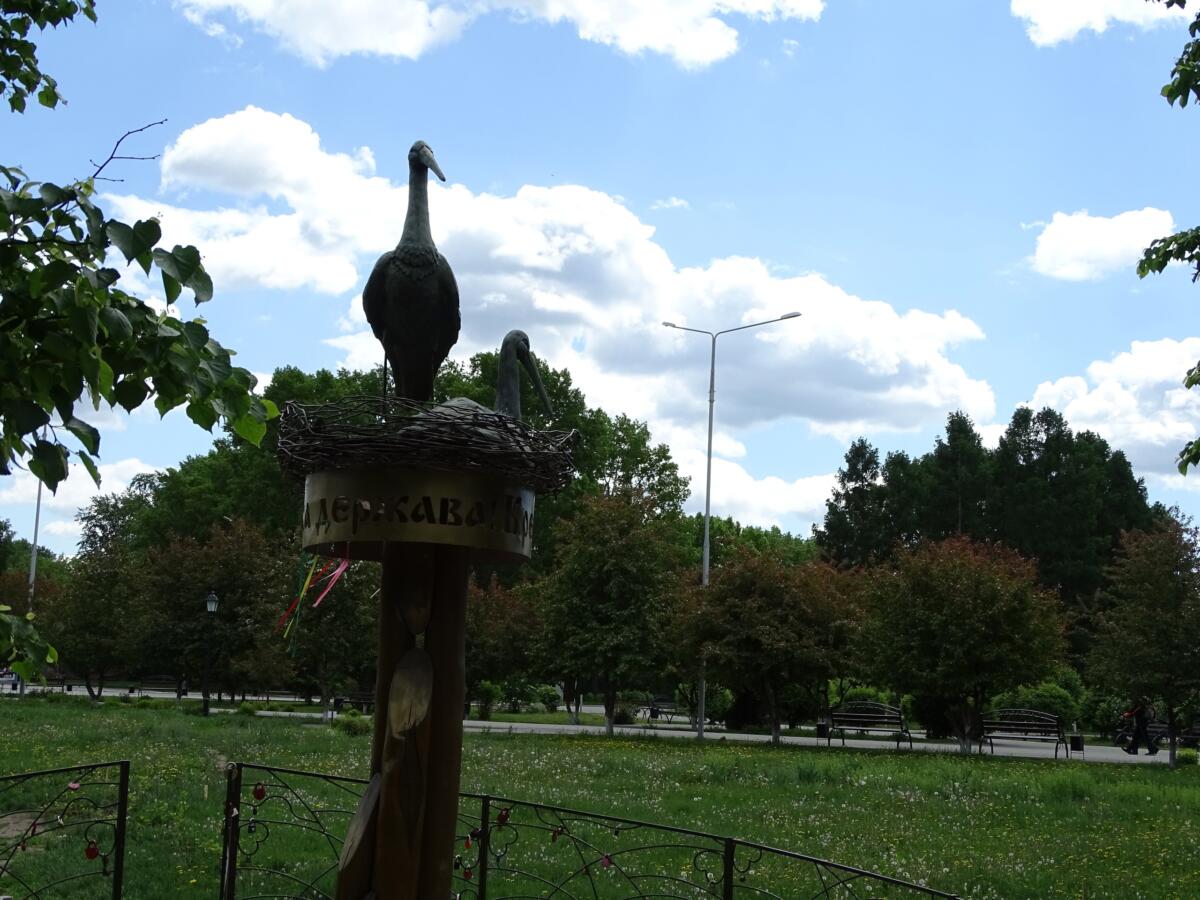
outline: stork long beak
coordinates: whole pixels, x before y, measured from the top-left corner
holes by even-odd
[[[518,344],[517,352],[518,357],[529,375],[548,415],[553,416],[553,408],[543,384],[534,358],[527,345],[522,342]]]
[[[421,160],[428,169],[434,172],[441,181],[445,182],[446,179],[439,166],[431,150],[427,145],[420,150],[420,156]]]

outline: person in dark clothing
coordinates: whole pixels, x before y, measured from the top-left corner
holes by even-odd
[[[1144,742],[1147,749],[1147,755],[1154,755],[1159,751],[1148,734],[1148,722],[1153,713],[1148,697],[1142,696],[1131,709],[1123,713],[1121,717],[1134,720],[1134,731],[1128,743],[1124,749],[1129,755],[1137,755],[1139,743]]]

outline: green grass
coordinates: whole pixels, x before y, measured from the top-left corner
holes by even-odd
[[[462,789],[733,835],[917,881],[972,897],[1179,897],[1200,895],[1194,833],[1200,817],[1200,770],[996,758],[755,746],[670,740],[467,733]],[[133,762],[125,894],[127,900],[215,896],[226,761],[241,760],[362,777],[370,741],[297,720],[225,715],[205,719],[170,709],[0,700],[0,774],[128,757]],[[55,894],[61,898],[94,897],[93,893]]]

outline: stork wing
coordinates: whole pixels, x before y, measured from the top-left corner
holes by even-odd
[[[388,299],[386,289],[387,273],[393,252],[389,251],[381,256],[375,265],[363,290],[363,304],[364,312],[376,338],[383,341],[386,328]]]
[[[459,295],[457,285],[450,265],[439,253],[437,262],[438,304],[439,326],[437,330],[438,336],[434,368],[437,369],[449,354],[450,350],[458,340],[461,324]]]

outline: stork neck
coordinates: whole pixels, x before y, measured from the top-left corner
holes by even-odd
[[[429,217],[428,192],[428,169],[420,162],[410,162],[410,171],[408,205],[401,243],[424,243],[433,245]]]
[[[501,353],[498,365],[498,372],[495,411],[515,419],[521,419],[520,373],[516,352],[503,348]]]

